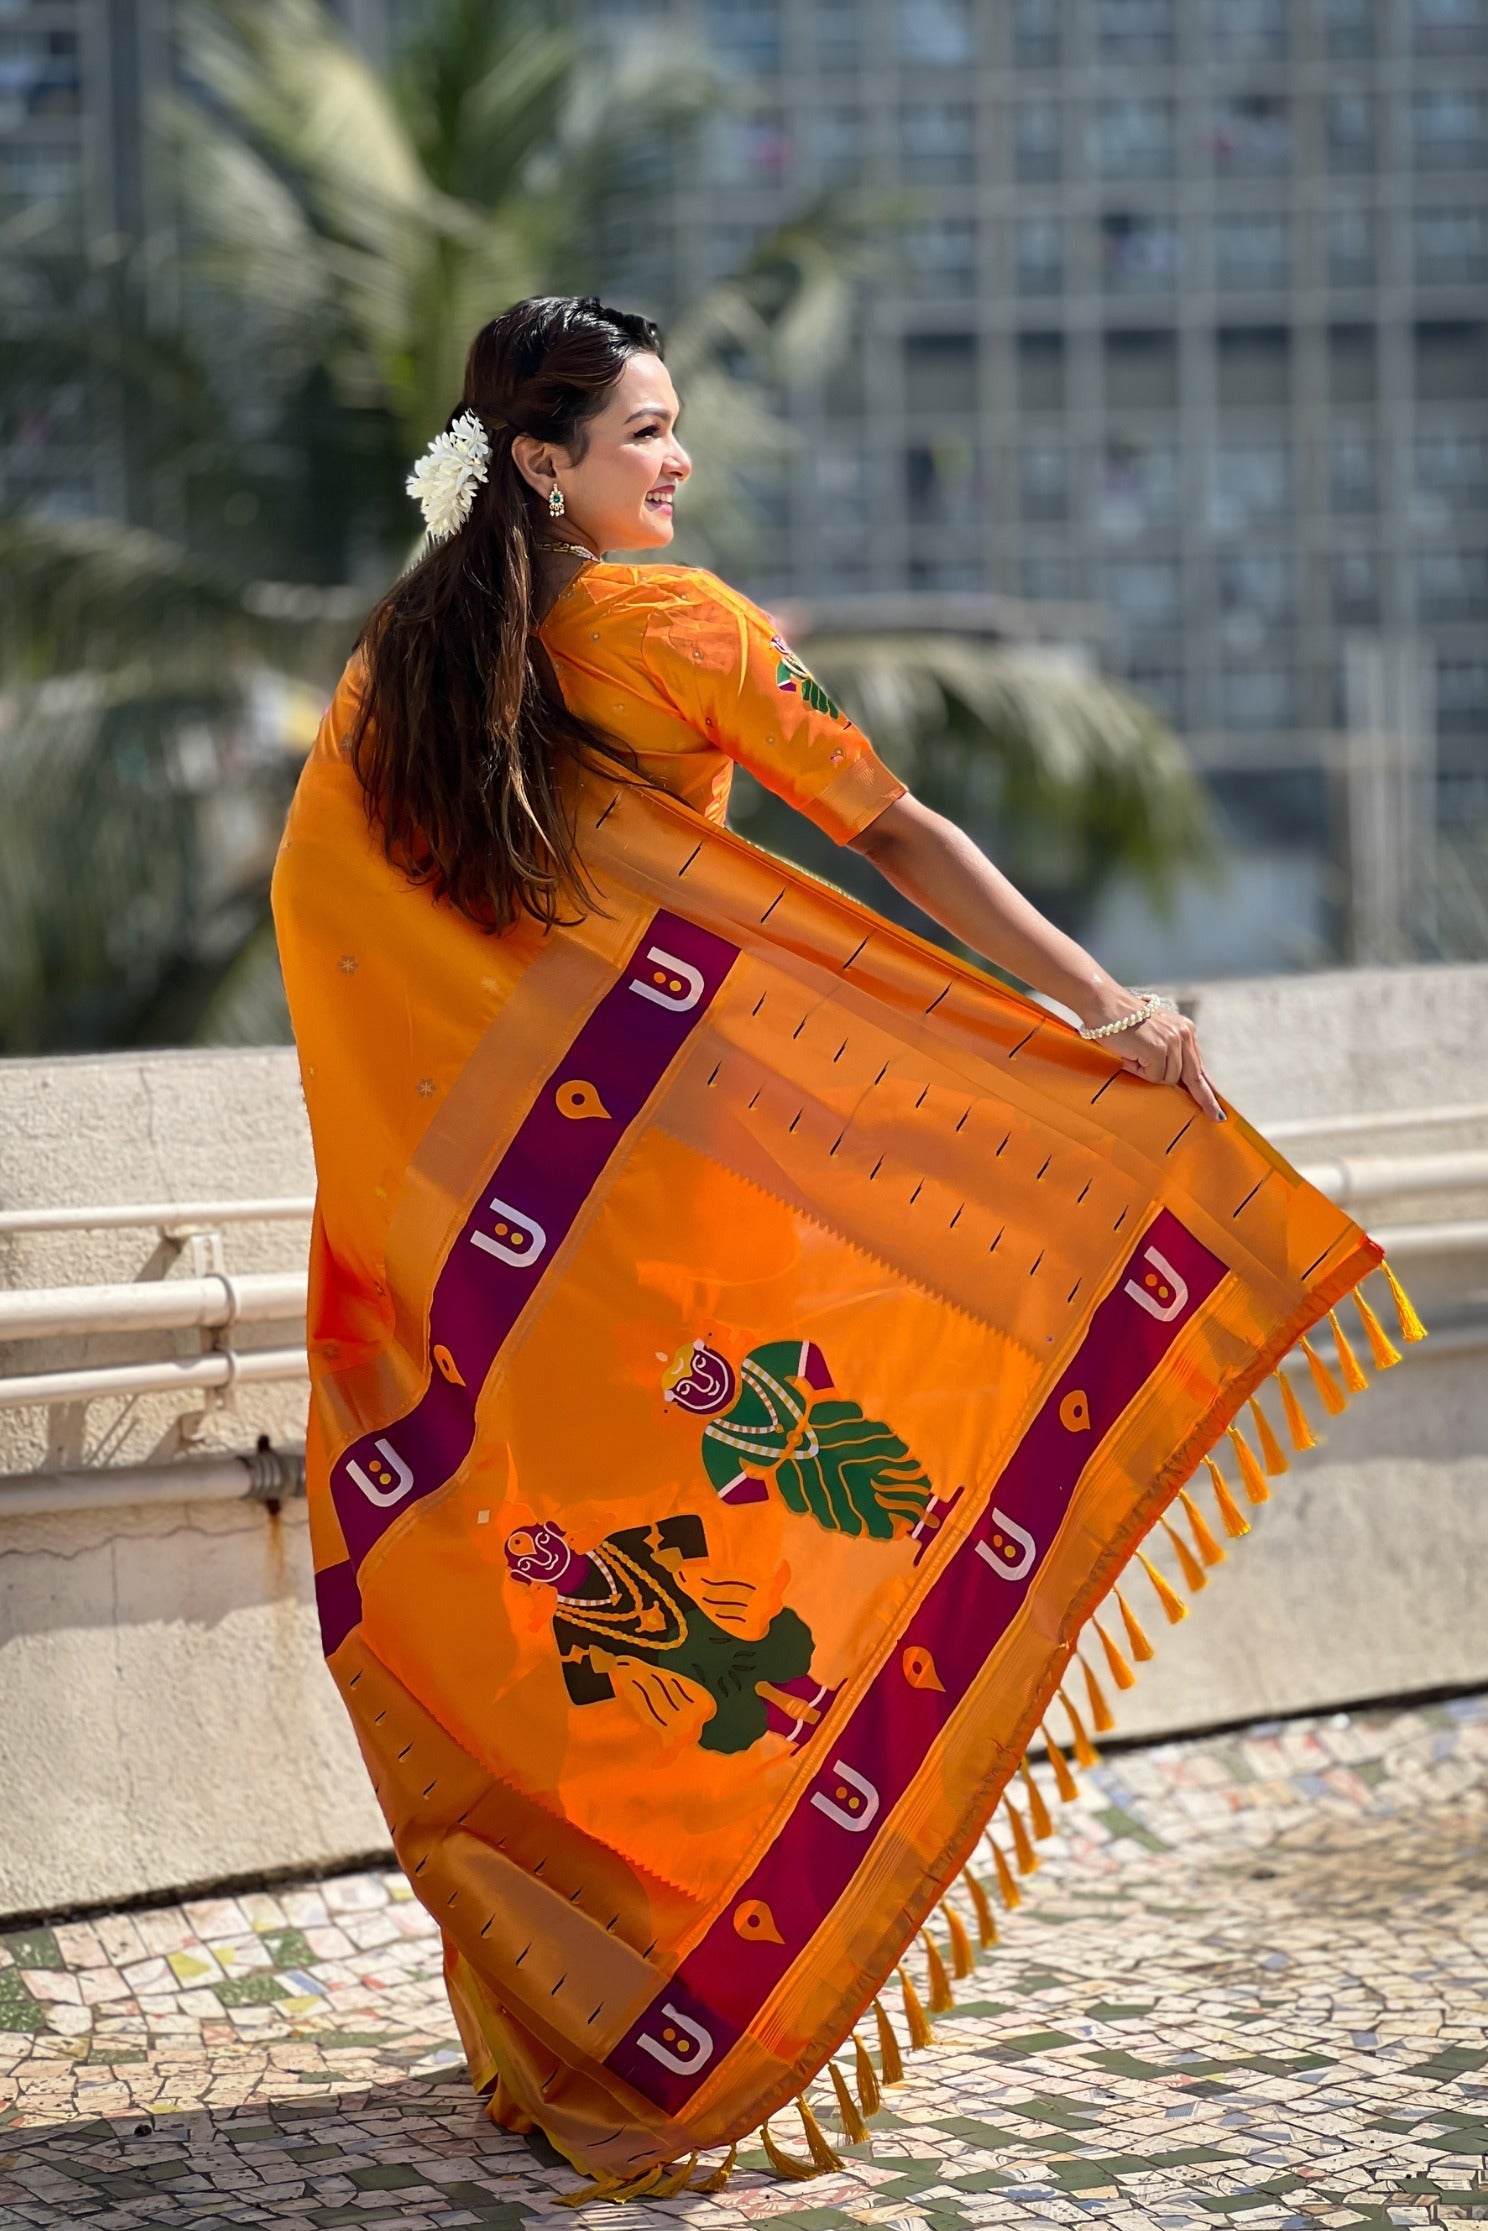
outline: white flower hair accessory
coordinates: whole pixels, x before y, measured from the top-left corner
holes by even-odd
[[[443,541],[458,531],[469,517],[477,487],[487,480],[491,445],[484,424],[473,412],[465,411],[455,419],[449,429],[434,438],[407,478],[406,491],[420,506],[430,541]]]

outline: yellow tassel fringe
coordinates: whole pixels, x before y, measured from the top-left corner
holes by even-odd
[[[1128,1662],[1107,1631],[1097,1618],[1092,1623],[1102,1644],[1111,1678],[1119,1691],[1128,1691],[1135,1686],[1135,1677]]]
[[[836,2062],[832,2061],[828,2066],[846,2142],[852,2144],[866,2143],[870,2136],[866,2123]]]
[[[1367,1391],[1369,1382],[1345,1333],[1336,1311],[1329,1311],[1328,1322],[1334,1336],[1344,1383],[1347,1390],[1356,1393]]]
[[[963,1874],[962,1879],[965,1883],[972,1900],[977,1919],[979,1945],[983,1948],[990,1948],[999,1942],[994,1914],[984,1886],[968,1869]]]
[[[1201,1592],[1208,1584],[1207,1576],[1190,1546],[1175,1529],[1169,1519],[1165,1515],[1160,1522],[1175,1553],[1185,1582],[1191,1593]]]
[[[1037,1869],[1040,1860],[1034,1850],[1027,1826],[1017,1806],[1005,1794],[1004,1799],[1004,1810],[1007,1816],[1012,1835],[1017,1866],[1020,1874],[1029,1874]]]
[[[1062,1802],[1069,1803],[1078,1799],[1078,1787],[1061,1748],[1043,1726],[1040,1731],[1045,1743],[1058,1794]]]
[[[1033,1834],[1036,1840],[1045,1840],[1053,1834],[1053,1827],[1045,1799],[1034,1778],[1025,1757],[1020,1766],[1020,1772],[1028,1799],[1029,1813]]]
[[[1346,1393],[1313,1346],[1309,1338],[1304,1335],[1300,1343],[1309,1367],[1314,1385],[1328,1413],[1334,1416],[1341,1415],[1347,1405]]]
[[[886,2088],[904,2081],[904,2070],[897,2038],[886,2011],[879,2000],[875,1998],[874,2007],[875,2021],[880,2054],[880,2084]]]
[[[808,2181],[822,2172],[814,2158],[805,2162],[783,2151],[773,2137],[768,2116],[761,2126],[760,2135],[764,2151],[771,2165],[782,2179],[789,2181]]]
[[[1116,1598],[1132,1657],[1138,1663],[1150,1662],[1154,1655],[1151,1644],[1121,1592],[1117,1589]]]
[[[1236,1457],[1246,1495],[1253,1505],[1261,1505],[1270,1500],[1270,1490],[1261,1464],[1237,1427],[1230,1425],[1228,1435]]]
[[[1097,1733],[1102,1734],[1113,1731],[1115,1724],[1114,1718],[1089,1661],[1079,1652],[1077,1654],[1084,1673],[1087,1697],[1093,1723]]]
[[[958,1913],[946,1901],[942,1901],[940,1909],[946,1921],[950,1940],[953,1977],[959,1981],[974,1974],[976,1961],[965,1926]]]
[[[1401,1361],[1400,1352],[1389,1339],[1378,1317],[1360,1288],[1354,1291],[1353,1298],[1377,1371],[1389,1368]]]
[[[1427,1330],[1401,1284],[1388,1263],[1382,1263],[1380,1267],[1389,1287],[1396,1310],[1401,1336],[1408,1345],[1419,1342],[1427,1338]]]
[[[855,2076],[861,2112],[865,2121],[878,2112],[882,2104],[879,2080],[873,2068],[872,2061],[858,2034],[854,2031]]]
[[[1319,1445],[1317,1439],[1309,1425],[1297,1394],[1284,1374],[1279,1372],[1275,1375],[1278,1380],[1284,1412],[1293,1448],[1299,1452],[1304,1452]]]
[[[1225,1552],[1215,1539],[1204,1518],[1187,1489],[1180,1491],[1179,1500],[1188,1519],[1198,1552],[1205,1566],[1212,1567],[1225,1561]]]
[[[1143,1551],[1139,1550],[1135,1553],[1154,1588],[1169,1624],[1177,1625],[1188,1616],[1188,1607]]]
[[[1204,1460],[1211,1476],[1216,1503],[1225,1532],[1232,1540],[1241,1538],[1250,1532],[1250,1526],[1234,1499],[1233,1494],[1212,1456],[1206,1456]]]
[[[1090,1741],[1079,1712],[1062,1686],[1057,1693],[1071,1724],[1074,1754],[1077,1762],[1082,1768],[1088,1770],[1099,1765],[1099,1757]]]
[[[934,2042],[934,2035],[925,2011],[907,1971],[901,1966],[898,1970],[903,2005],[911,2050],[923,2049]]]
[[[989,1838],[994,1861],[1000,1895],[1007,1910],[1014,1910],[1022,1903],[1022,1897],[1004,1853],[994,1839]]]
[[[1260,1442],[1263,1467],[1269,1477],[1281,1476],[1290,1470],[1289,1461],[1264,1411],[1253,1395],[1248,1402],[1250,1416]]]

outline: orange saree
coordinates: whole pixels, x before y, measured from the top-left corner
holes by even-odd
[[[487,937],[387,866],[342,749],[355,682],[332,704],[292,809],[274,903],[319,1172],[308,1345],[313,1379],[307,1471],[323,1636],[401,1861],[446,1934],[447,1980],[475,2082],[512,2127],[538,2126],[613,2194],[675,2188],[694,2153],[728,2146],[827,2073],[849,2135],[899,2068],[900,2036],[879,2004],[865,2042],[853,2032],[933,1909],[960,1896],[984,1943],[994,1934],[969,1855],[999,1810],[1016,1860],[1038,1784],[1008,1793],[1032,1744],[1064,1794],[1087,1717],[1147,1650],[1131,1574],[1170,1617],[1287,1462],[1257,1395],[1317,1321],[1353,1292],[1377,1364],[1396,1360],[1361,1286],[1380,1250],[1242,1121],[1205,1122],[1178,1091],[1129,1078],[1111,1051],[720,827],[733,760],[843,839],[865,826],[901,788],[766,621],[708,577],[676,568],[593,567],[564,593],[543,635],[570,702],[631,743],[657,788],[594,781],[580,808],[583,852],[600,902],[577,928]],[[1294,1446],[1310,1442],[1303,1409],[1286,1380],[1272,1380]],[[1317,1395],[1340,1407],[1346,1390],[1309,1344]],[[1335,1314],[1339,1362],[1350,1388],[1364,1376]],[[954,1965],[969,1959],[966,1923],[949,1904]],[[808,2107],[811,2160],[832,2159]]]

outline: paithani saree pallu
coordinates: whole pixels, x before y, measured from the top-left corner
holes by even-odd
[[[278,925],[320,1175],[308,1321],[313,1389],[307,1469],[323,1642],[408,1877],[444,1930],[448,1985],[474,2080],[507,2127],[540,2129],[606,2193],[676,2190],[695,2153],[733,2144],[821,2076],[848,2137],[899,2070],[900,2037],[876,1995],[899,1967],[912,2045],[928,2034],[906,1953],[927,1925],[931,2011],[994,1930],[988,1885],[1008,1896],[1047,1810],[1028,1750],[1064,1793],[1154,1614],[1175,1617],[1287,1457],[1313,1434],[1281,1359],[1303,1343],[1312,1401],[1334,1410],[1365,1377],[1335,1313],[1336,1367],[1306,1337],[1352,1293],[1377,1365],[1397,1353],[1359,1289],[1381,1251],[1240,1119],[1212,1125],[1179,1090],[1146,1085],[1049,1014],[650,790],[594,784],[580,823],[598,904],[576,928],[486,937],[387,866],[336,740],[336,712],[299,790],[275,883]],[[807,2105],[808,2160],[769,2149],[788,2174],[834,2158]],[[995,1813],[989,1879],[962,1874]]]

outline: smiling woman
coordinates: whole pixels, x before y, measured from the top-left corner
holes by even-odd
[[[836,2163],[804,2090],[825,2071],[849,2141],[901,2070],[899,2037],[877,1992],[899,1966],[909,2045],[930,2040],[905,1956],[999,1806],[1020,1867],[1049,1818],[1025,1755],[1056,1701],[1068,1717],[1042,1736],[1059,1795],[1107,1712],[1096,1665],[1124,1688],[1149,1643],[1128,1602],[1096,1615],[1129,1567],[1175,1620],[1184,1605],[1139,1545],[1160,1533],[1190,1589],[1224,1553],[1183,1483],[1206,1461],[1223,1530],[1247,1523],[1208,1451],[1226,1435],[1250,1501],[1288,1461],[1255,1394],[1289,1349],[1378,1263],[1380,1250],[1243,1125],[1223,1123],[1188,1021],[1124,990],[898,781],[763,611],[706,572],[602,553],[664,551],[689,465],[655,328],[589,300],[522,302],[476,336],[459,407],[412,477],[434,540],[373,614],[304,771],[275,876],[275,913],[320,1179],[306,1330],[313,1394],[306,1463],[323,1640],[408,1874],[446,1933],[446,1975],[474,2078],[507,2128],[540,2128],[609,2195],[680,2192],[701,2149],[732,2147],[756,2125],[784,2176]],[[884,873],[962,939],[1077,1010],[1079,1031],[726,832],[735,763]],[[1364,1376],[1334,1316],[1344,1386],[1306,1349],[1318,1397],[1333,1410]],[[810,2161],[780,2152],[767,2118],[798,2096]],[[941,1950],[926,1940],[932,2012],[951,2003]],[[945,1907],[956,1975],[973,1963],[964,1919]],[[1275,1388],[1296,1447],[1311,1441],[1294,1389]],[[984,1885],[964,1882],[983,1945],[996,1936]],[[1378,1365],[1396,1353],[1364,1301],[1359,1319]],[[852,2027],[871,2009],[879,2062]]]

